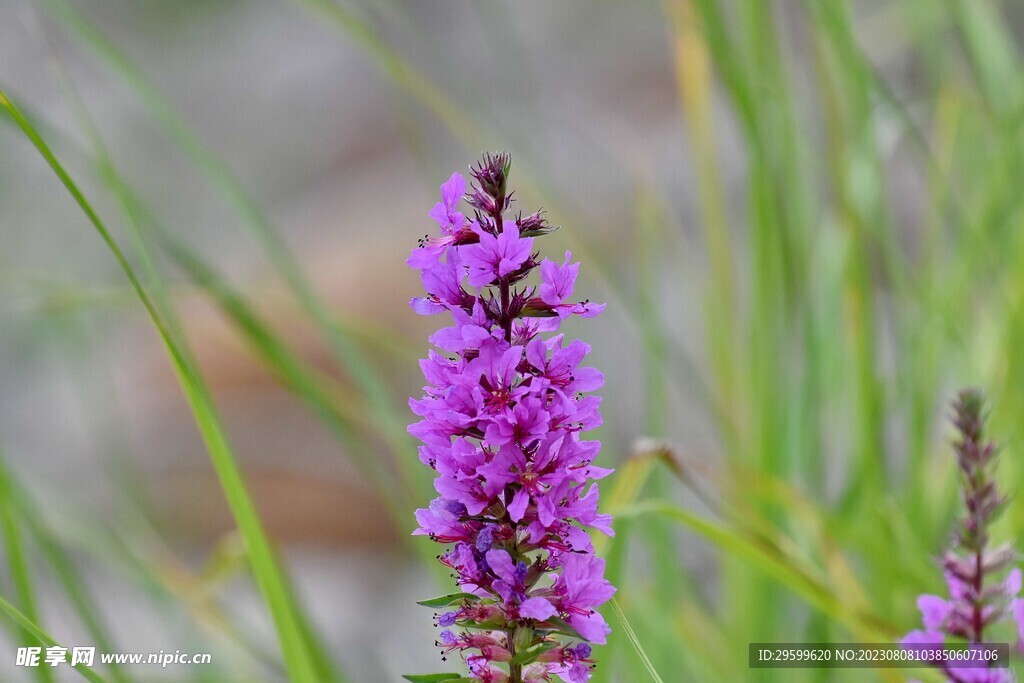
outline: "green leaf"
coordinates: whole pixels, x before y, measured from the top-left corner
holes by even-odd
[[[434,674],[411,674],[403,675],[403,678],[412,683],[436,683],[446,681],[453,682],[451,681],[472,680],[463,678],[460,674],[454,673],[436,673]]]
[[[434,608],[438,608],[447,606],[465,601],[475,602],[481,599],[477,596],[469,593],[459,592],[436,597],[428,600],[418,601],[417,604],[427,607]]]
[[[467,629],[476,629],[489,631],[498,630],[504,630],[509,624],[502,618],[497,618],[484,621],[460,620],[459,623],[460,628]]]
[[[545,623],[553,625],[556,631],[568,636],[582,640],[586,640],[579,632],[566,621],[557,617],[552,617],[544,621]],[[542,625],[538,628],[544,628]]]
[[[534,646],[517,652],[511,662],[518,664],[528,664],[533,662],[538,657],[545,652],[552,649],[559,644],[553,641],[545,641]]]

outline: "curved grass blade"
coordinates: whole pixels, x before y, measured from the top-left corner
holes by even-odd
[[[319,680],[306,639],[284,584],[284,579],[255,507],[250,497],[226,436],[220,425],[213,403],[197,371],[182,352],[163,319],[118,245],[86,198],[45,142],[3,90],[0,88],[0,107],[6,110],[46,161],[93,225],[121,267],[157,329],[172,362],[222,485],[227,500],[245,540],[254,576],[268,606],[276,628],[286,666],[292,679],[301,682]]]
[[[258,358],[285,387],[297,395],[328,428],[341,444],[354,453],[370,453],[375,448],[367,443],[359,429],[369,426],[371,417],[355,397],[350,399],[341,386],[320,377],[256,312],[245,296],[224,279],[214,267],[158,220],[139,192],[116,168],[80,99],[73,97],[71,103],[94,141],[95,150],[90,153],[44,120],[26,113],[26,117],[39,130],[46,131],[51,139],[56,139],[87,162],[96,166],[98,174],[120,202],[144,263],[158,307],[163,309],[172,333],[182,339],[184,335],[167,298],[166,288],[154,266],[147,244],[151,239],[158,241],[175,262],[212,301],[233,325]],[[396,491],[392,480],[382,480],[370,461],[357,460],[367,478],[375,484],[383,499],[389,502],[388,512],[402,525],[407,511],[400,491]],[[374,334],[375,325],[352,318],[350,324],[354,332],[381,348],[381,339],[388,335]],[[318,660],[325,680],[342,678],[335,665],[320,645]],[[392,356],[418,358],[420,352],[393,344],[385,349]],[[422,479],[410,478],[408,469],[398,468],[398,473],[406,487],[428,486]],[[431,562],[431,567],[440,571],[440,567]],[[67,83],[73,94],[73,84]]]
[[[895,635],[891,627],[872,615],[851,611],[820,578],[799,567],[778,549],[761,539],[751,539],[723,525],[699,516],[671,503],[663,501],[648,501],[618,512],[617,517],[627,518],[653,514],[662,515],[677,521],[751,567],[769,576],[788,588],[826,616],[847,627],[859,637],[876,642],[886,641]]]

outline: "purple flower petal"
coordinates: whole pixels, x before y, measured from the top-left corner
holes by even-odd
[[[535,619],[539,621],[544,621],[556,615],[557,611],[553,605],[547,600],[541,597],[533,597],[524,601],[520,606],[519,611],[520,615],[526,618]]]

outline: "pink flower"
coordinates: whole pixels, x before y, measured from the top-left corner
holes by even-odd
[[[478,228],[479,243],[466,246],[462,255],[469,270],[468,282],[471,286],[480,287],[486,286],[501,278],[505,277],[516,271],[529,260],[534,237],[521,238],[517,227],[513,221],[505,221],[502,232],[496,237]]]
[[[437,222],[441,229],[441,235],[434,237],[424,236],[417,248],[413,250],[406,262],[411,267],[419,269],[429,269],[435,266],[442,255],[446,253],[449,246],[476,240],[475,236],[464,226],[465,220],[463,214],[455,209],[464,195],[466,186],[465,178],[457,173],[453,173],[449,180],[441,186],[442,200],[434,206],[429,215]]]
[[[453,173],[449,179],[441,186],[442,200],[433,207],[429,214],[445,232],[450,232],[463,224],[463,214],[455,209],[464,196],[466,188],[466,180],[460,173]]]
[[[560,611],[568,615],[568,622],[588,640],[603,645],[610,630],[603,618],[592,608],[609,600],[617,590],[604,577],[605,560],[592,555],[571,553],[563,556],[562,572],[556,579],[553,590],[558,599],[557,603]]]
[[[579,262],[570,265],[571,252],[565,251],[565,261],[562,265],[545,258],[540,265],[540,273],[541,283],[538,289],[538,293],[542,301],[552,306],[561,305],[565,299],[571,297],[580,266]]]

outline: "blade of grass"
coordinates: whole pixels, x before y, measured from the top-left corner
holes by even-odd
[[[254,576],[267,603],[277,631],[286,664],[293,681],[318,681],[309,646],[299,625],[293,604],[289,601],[282,574],[224,432],[220,426],[213,403],[199,375],[179,349],[167,326],[118,245],[86,198],[44,141],[2,89],[0,89],[0,107],[5,108],[54,172],[93,225],[125,273],[154,324],[169,354],[221,482],[226,497],[245,540]]]
[[[970,65],[986,98],[998,116],[1019,115],[1021,88],[1020,61],[1014,47],[1013,37],[1006,30],[1008,26],[993,3],[988,0],[974,0],[965,2],[951,2],[947,4],[957,23]]]
[[[631,644],[642,661],[647,672],[654,683],[663,683],[663,680],[655,669],[631,625],[619,605],[615,597],[612,597],[610,602],[613,612],[619,621]]]
[[[884,467],[885,445],[883,435],[883,399],[877,367],[877,322],[876,294],[871,274],[871,246],[875,240],[874,219],[883,217],[876,204],[878,183],[873,163],[874,127],[871,121],[871,101],[864,74],[836,57],[837,52],[850,49],[849,19],[844,6],[841,11],[823,11],[811,14],[822,22],[822,29],[814,35],[821,97],[827,112],[828,157],[835,184],[839,223],[849,236],[848,262],[844,264],[846,324],[852,332],[850,342],[856,392],[854,402],[858,424],[853,432],[857,457],[849,473],[844,502],[848,507],[869,505],[886,481]],[[841,48],[831,44],[829,37],[836,41],[842,40]],[[844,80],[849,84],[848,90],[841,85]]]
[[[344,416],[339,410],[337,401],[312,370],[287,347],[253,311],[243,296],[217,275],[213,268],[169,233],[161,231],[158,237],[177,265],[183,269],[196,285],[210,297],[235,325],[261,358],[289,388],[311,407],[346,447],[348,453],[387,502],[389,512],[401,511],[396,520],[400,525],[407,516],[401,503],[418,494],[419,489],[410,477],[410,468],[395,466],[382,471],[375,451],[361,440],[353,428],[352,418]]]
[[[2,452],[0,452],[0,527],[3,531],[7,562],[16,595],[26,617],[31,622],[39,623],[36,592],[30,568],[21,527],[21,517],[15,507],[14,500],[14,488]],[[40,681],[53,681],[49,667],[39,667],[34,673]],[[24,636],[30,641],[35,637],[29,630],[21,629]]]
[[[364,411],[358,401],[347,399],[348,393],[341,386],[319,378],[317,371],[297,356],[255,312],[249,301],[183,241],[159,222],[140,194],[114,166],[82,102],[72,97],[77,112],[94,140],[96,150],[93,155],[78,150],[75,142],[39,118],[27,117],[37,128],[41,127],[96,167],[101,177],[121,203],[129,226],[143,255],[158,295],[163,294],[165,289],[148,253],[147,240],[156,239],[197,285],[197,292],[208,294],[263,363],[286,387],[300,397],[327,426],[333,435],[353,454],[372,453],[376,449],[359,434],[359,429],[370,425],[373,416]],[[373,460],[356,459],[358,464],[389,505],[388,509],[400,527],[405,525],[408,497],[395,490],[393,479],[380,476]],[[399,474],[407,488],[417,485],[417,491],[426,491],[430,486],[425,476],[409,476],[426,473],[399,467]],[[175,323],[175,333],[181,338],[180,326],[169,303],[165,301],[158,304],[166,307],[166,317]],[[353,319],[352,325],[359,333],[373,336],[366,323]],[[428,546],[414,543],[414,547],[424,558],[433,557]],[[404,355],[404,347],[392,345],[388,351]],[[443,567],[432,562],[428,565],[441,576]],[[329,658],[324,651],[322,657],[328,664]],[[378,337],[373,344],[381,345]]]
[[[459,131],[458,136],[464,140],[471,140],[471,146],[489,138],[484,131],[447,98],[423,72],[400,55],[378,35],[372,26],[362,20],[333,0],[297,0],[298,3],[342,29],[364,49],[387,76],[401,89],[409,93],[452,131]]]
[[[5,599],[0,596],[0,610],[37,640],[48,647],[60,647],[57,641],[48,634],[34,622]],[[93,683],[105,683],[105,679],[91,668],[82,664],[77,664],[72,668],[82,676]]]
[[[65,540],[86,557],[94,558],[103,569],[111,568],[125,578],[132,574],[138,577],[137,584],[155,599],[154,612],[165,618],[180,606],[192,619],[177,636],[189,640],[181,643],[198,652],[204,643],[210,645],[209,637],[225,636],[272,673],[281,674],[282,667],[263,638],[244,638],[217,606],[211,583],[193,579],[191,570],[158,540],[159,533],[147,523],[154,512],[136,460],[132,456],[121,425],[110,419],[108,411],[117,412],[117,392],[109,375],[98,370],[85,381],[75,383],[83,406],[102,405],[103,413],[89,420],[110,432],[107,437],[96,436],[99,450],[114,455],[101,475],[110,482],[114,495],[104,506],[119,523],[110,535],[125,542],[117,546],[99,536],[92,524],[69,528],[69,519],[86,521],[91,516],[84,510],[58,510],[48,497],[45,513],[20,481],[13,484],[19,511],[42,556],[53,570],[75,612],[91,637],[91,642],[104,652],[115,652],[125,649],[113,646],[99,609],[89,594],[88,586],[64,548]],[[94,339],[81,324],[93,316],[66,315],[64,311],[46,311],[60,331],[52,336],[60,345],[58,354],[72,362],[84,362],[95,357]],[[218,650],[213,677],[241,669]],[[121,667],[111,664],[110,675],[115,681],[126,681]],[[239,562],[247,567],[243,547]],[[48,139],[63,141],[63,136],[53,135]],[[134,302],[136,296],[129,288],[128,294]],[[60,539],[54,528],[59,527]]]
[[[67,553],[44,524],[38,509],[25,495],[20,495],[16,499],[33,537],[64,590],[73,608],[89,634],[92,643],[99,649],[106,652],[118,651],[108,634],[110,630],[103,624],[100,610],[88,591],[87,585]],[[120,665],[110,663],[109,672],[112,680],[124,683],[128,681]]]

